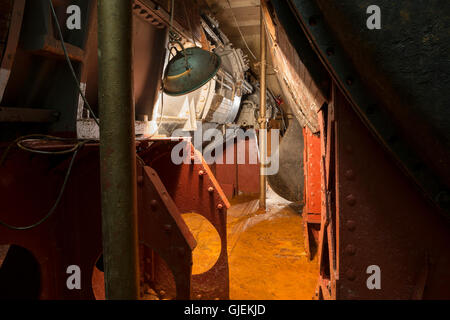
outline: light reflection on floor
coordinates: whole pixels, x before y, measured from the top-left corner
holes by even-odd
[[[228,212],[227,224],[229,265],[230,271],[230,299],[309,299],[313,297],[318,275],[318,264],[316,260],[310,261],[304,251],[302,219],[300,213],[301,207],[296,207],[269,190],[267,204],[267,212],[263,213],[258,208],[258,200],[254,197],[242,196],[232,200],[232,205]],[[204,272],[213,265],[220,251],[220,243],[216,231],[208,222],[197,215],[183,216],[199,244],[193,254],[193,274]]]

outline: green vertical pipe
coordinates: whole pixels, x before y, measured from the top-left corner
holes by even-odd
[[[98,0],[98,47],[99,69],[99,93],[101,184],[103,249],[103,256],[105,267],[105,287],[107,299],[139,299],[139,285],[137,219],[136,161],[133,96],[132,43],[132,1],[126,0]]]

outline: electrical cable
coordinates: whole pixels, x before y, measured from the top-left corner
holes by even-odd
[[[49,155],[61,155],[73,153],[72,157],[65,175],[64,180],[57,197],[53,205],[44,217],[35,223],[27,226],[15,226],[0,220],[0,225],[13,230],[26,230],[34,228],[40,225],[52,216],[61,200],[68,182],[77,154],[82,147],[91,140],[84,140],[82,141],[74,139],[57,137],[48,135],[34,134],[20,137],[13,141],[6,149],[3,153],[0,159],[0,167],[3,165],[12,147],[15,146],[25,151],[33,153]],[[60,25],[53,5],[52,0],[48,0],[49,4],[64,54],[68,66],[76,86],[86,106],[97,125],[99,125],[99,121],[86,98],[69,57],[62,33]],[[24,140],[37,139],[51,141],[78,141],[72,148],[59,151],[51,151],[39,150],[27,147],[23,145]]]
[[[55,10],[53,5],[52,0],[48,0],[55,23],[56,29],[57,29],[61,44],[64,54],[65,58],[72,75],[74,81],[83,100],[90,113],[97,125],[99,125],[99,121],[91,107],[85,96],[82,89],[81,90],[80,82],[78,79],[72,64],[68,55],[61,29]]]
[[[43,140],[51,140],[62,141],[75,140],[56,137],[45,135],[28,135],[19,138],[12,142],[7,148],[2,155],[0,162],[0,168],[3,164],[11,148],[15,145],[24,150],[35,153],[44,154],[57,154],[59,155],[64,154],[73,153],[72,158],[70,162],[66,173],[64,179],[63,183],[56,199],[53,205],[44,217],[35,223],[27,226],[16,226],[12,225],[0,220],[0,225],[13,230],[26,230],[34,228],[40,225],[51,217],[54,212],[59,204],[62,198],[78,152],[84,145],[90,141],[90,140],[79,141],[75,146],[69,149],[60,151],[46,151],[38,150],[22,146],[22,142],[31,138],[40,138]]]

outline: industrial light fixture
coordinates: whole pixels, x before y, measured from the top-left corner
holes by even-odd
[[[180,37],[172,32],[174,12],[174,0],[172,0],[170,24],[169,25],[169,55],[175,48],[176,54],[169,61],[164,72],[163,83],[163,90],[167,95],[176,96],[187,94],[200,88],[215,76],[219,69],[221,64],[221,59],[217,54],[207,51],[195,46],[190,48],[185,49],[183,45],[180,41]],[[195,39],[184,2],[183,3],[186,19],[189,25],[194,43],[195,45]],[[181,50],[177,49],[176,44],[178,44]]]
[[[187,94],[201,87],[214,77],[220,68],[221,60],[217,54],[202,49],[198,47],[193,47],[185,49],[179,41],[175,41],[182,48],[179,50],[174,47],[177,53],[168,63],[164,74],[163,83],[164,92],[169,95],[175,96]]]

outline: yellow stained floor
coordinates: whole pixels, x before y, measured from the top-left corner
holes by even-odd
[[[232,201],[232,205],[228,212],[227,224],[229,264],[230,272],[230,299],[312,299],[317,281],[318,273],[318,264],[316,259],[310,261],[304,249],[303,229],[300,208],[277,196],[273,191],[268,190],[267,212],[261,212],[258,208],[258,199],[251,197],[238,197]],[[197,214],[188,214],[183,216],[198,243],[193,256],[193,274],[201,273],[209,269],[215,263],[220,251],[220,240],[216,231],[207,220]]]

